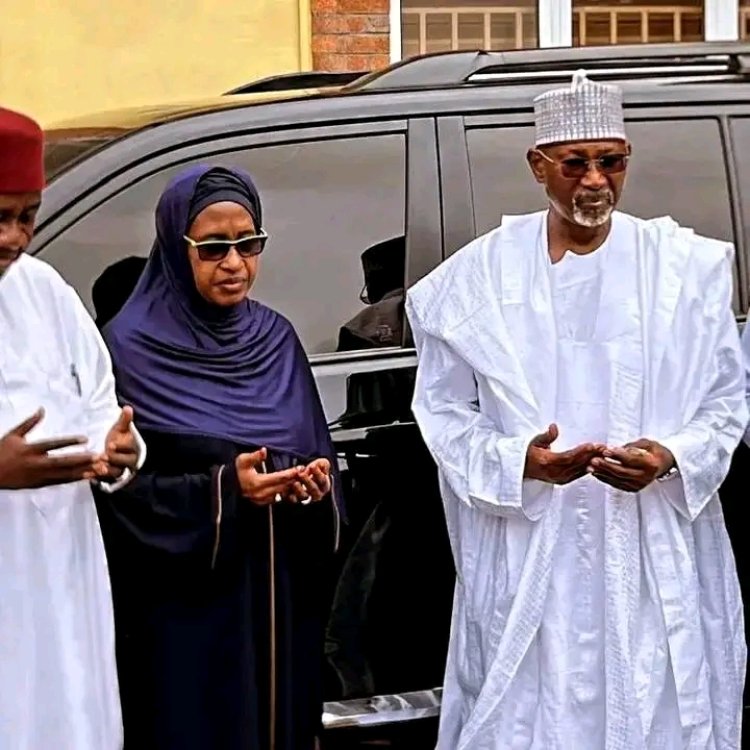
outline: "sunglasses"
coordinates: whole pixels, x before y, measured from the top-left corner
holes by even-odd
[[[191,246],[196,249],[200,260],[217,262],[223,260],[229,253],[233,246],[242,258],[248,258],[256,256],[263,252],[268,236],[262,229],[261,233],[231,240],[217,239],[212,239],[201,241],[196,241],[186,235],[182,238]]]
[[[553,159],[538,148],[534,151],[549,162],[558,167],[562,176],[568,179],[579,179],[585,177],[593,165],[602,175],[612,175],[624,172],[627,166],[629,158],[628,154],[620,153],[606,154],[593,159],[587,159],[583,157],[570,157],[559,160]]]

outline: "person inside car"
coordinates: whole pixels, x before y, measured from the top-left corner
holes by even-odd
[[[547,211],[504,218],[500,227],[470,243],[409,290],[406,305],[419,356],[413,413],[438,467],[457,571],[457,587],[440,722],[438,750],[558,750],[739,749],[746,648],[737,573],[717,493],[748,423],[744,368],[732,305],[733,246],[701,236],[667,218],[646,221],[615,211],[623,189],[630,155],[620,88],[592,81],[580,70],[570,86],[544,93],[535,100],[536,142],[527,154],[531,172],[548,196]]]
[[[322,643],[327,610],[325,569],[336,545],[338,519],[335,456],[313,375],[295,330],[283,316],[249,298],[266,242],[261,201],[251,178],[239,170],[199,165],[177,175],[164,191],[156,210],[157,238],[134,292],[102,331],[113,358],[118,395],[134,406],[138,425],[150,443],[150,457],[139,477],[124,491],[98,500],[99,514],[111,568],[126,746],[135,750],[262,750],[313,750],[322,720]]]
[[[360,298],[367,306],[342,327],[339,332],[337,351],[348,351],[401,345],[404,297],[405,257],[405,236],[398,236],[369,247],[362,253],[361,260],[364,274],[365,284]]]
[[[100,330],[118,313],[134,289],[146,263],[146,258],[139,256],[128,256],[117,261],[106,268],[95,281],[92,287],[91,295],[96,317],[95,322]]]

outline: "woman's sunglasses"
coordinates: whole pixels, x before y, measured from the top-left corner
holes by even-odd
[[[580,179],[587,175],[593,164],[600,173],[607,175],[612,175],[624,172],[628,163],[629,155],[622,153],[605,154],[594,159],[587,159],[583,157],[570,157],[559,160],[553,159],[537,148],[535,152],[547,161],[558,167],[562,176],[568,179]]]
[[[268,236],[265,232],[261,231],[261,233],[231,240],[215,239],[196,241],[186,235],[184,239],[190,246],[195,248],[201,261],[211,261],[215,262],[223,260],[228,254],[233,246],[242,258],[247,258],[259,255],[264,249]]]

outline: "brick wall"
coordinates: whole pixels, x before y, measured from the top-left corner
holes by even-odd
[[[323,71],[367,71],[386,67],[389,63],[389,10],[390,0],[311,0],[313,69]]]

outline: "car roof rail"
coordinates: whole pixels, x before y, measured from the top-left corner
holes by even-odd
[[[301,72],[277,75],[264,78],[241,85],[225,93],[224,95],[232,95],[281,91],[308,88],[324,88],[349,84],[366,75],[370,71],[344,72],[307,71]]]
[[[576,69],[583,68],[597,76],[682,75],[750,74],[750,42],[708,42],[692,44],[649,44],[625,46],[554,48],[501,52],[481,51],[467,51],[434,53],[405,59],[381,71],[374,72],[344,87],[348,91],[367,91],[456,86],[464,84],[511,80],[527,82],[544,82],[570,76]]]

